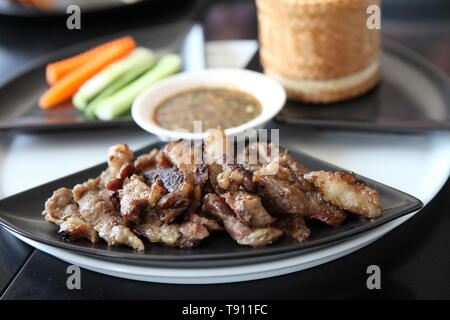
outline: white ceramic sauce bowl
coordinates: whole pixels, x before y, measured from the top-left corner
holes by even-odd
[[[183,73],[176,74],[158,82],[142,92],[135,100],[132,107],[132,117],[137,124],[146,131],[156,135],[162,140],[187,139],[201,139],[205,137],[207,133],[191,133],[174,130],[168,130],[158,125],[154,120],[154,113],[156,108],[165,100],[179,93],[198,88],[223,88],[236,89],[251,94],[261,103],[262,111],[260,115],[254,119],[238,126],[225,129],[226,136],[238,136],[244,133],[246,129],[254,128],[254,129],[263,127],[268,121],[275,117],[285,104],[286,98],[286,93],[283,87],[279,83],[260,73],[242,69],[208,69],[200,71]]]

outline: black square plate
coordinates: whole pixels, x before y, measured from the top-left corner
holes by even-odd
[[[183,62],[182,69],[184,71],[200,68],[204,60],[204,46],[203,31],[201,26],[190,22],[181,22],[172,24],[127,31],[119,34],[115,34],[74,45],[40,58],[27,68],[0,86],[0,131],[7,130],[33,131],[111,127],[122,126],[136,126],[130,115],[107,121],[85,119],[80,111],[74,108],[71,102],[64,103],[57,107],[47,110],[40,109],[37,104],[40,96],[44,93],[48,86],[45,80],[45,68],[48,63],[69,57],[105,42],[126,35],[133,36],[138,45],[152,49],[158,57],[171,52],[180,54]]]
[[[309,222],[311,229],[311,236],[308,242],[299,243],[287,237],[282,238],[278,243],[265,247],[254,248],[237,245],[225,232],[218,232],[214,233],[197,247],[186,249],[174,248],[150,243],[144,239],[146,248],[145,252],[139,253],[128,247],[108,247],[104,241],[92,245],[89,241],[68,242],[63,240],[57,232],[57,226],[45,221],[41,214],[46,200],[52,195],[53,191],[61,187],[71,187],[97,175],[108,166],[103,163],[93,167],[6,198],[0,201],[0,224],[17,233],[36,241],[78,253],[118,262],[138,264],[153,266],[182,267],[205,267],[235,265],[268,261],[302,254],[309,251],[328,246],[374,228],[406,214],[420,209],[423,205],[421,201],[412,196],[372,180],[359,176],[359,179],[378,191],[380,196],[382,209],[382,217],[372,220],[348,214],[347,220],[341,225],[337,227],[332,227],[323,223]],[[321,169],[335,171],[341,169],[302,153],[291,152],[292,156],[296,158],[311,170]],[[161,147],[164,143],[156,143],[136,152],[136,156],[145,153],[156,147]]]
[[[450,84],[449,77],[418,54],[400,45],[384,40],[383,53],[380,60],[382,77],[380,83],[374,89],[359,97],[346,101],[323,105],[302,103],[289,100],[283,109],[276,117],[276,121],[303,126],[371,131],[410,132],[420,132],[432,130],[450,130]],[[263,70],[259,60],[259,52],[257,52],[249,63],[247,69],[260,72]]]

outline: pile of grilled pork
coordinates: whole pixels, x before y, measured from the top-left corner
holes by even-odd
[[[108,152],[108,168],[98,177],[77,185],[72,189],[60,188],[47,200],[43,214],[46,220],[58,224],[60,234],[70,240],[85,238],[94,243],[103,238],[111,246],[126,245],[140,251],[146,249],[139,235],[146,238],[152,243],[162,243],[170,246],[187,247],[195,246],[212,232],[225,229],[234,240],[241,245],[260,246],[271,244],[285,234],[301,242],[307,241],[311,231],[305,222],[309,219],[317,219],[329,225],[339,225],[346,219],[347,211],[373,219],[381,215],[378,192],[357,181],[352,173],[342,172],[310,171],[287,153],[276,148],[273,144],[261,143],[251,144],[237,156],[229,156],[226,139],[220,130],[206,139],[199,148],[186,141],[173,142],[135,159],[132,151],[124,143],[111,147]]]

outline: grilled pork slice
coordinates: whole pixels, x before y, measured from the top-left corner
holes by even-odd
[[[231,148],[228,142],[223,130],[211,130],[210,134],[204,141],[203,147],[204,151],[203,153],[205,161],[208,165],[209,177],[209,184],[213,191],[219,194],[228,191],[232,191],[245,190],[250,192],[254,190],[254,184],[251,175],[236,161],[234,155],[230,153],[234,152],[234,148]]]
[[[187,166],[191,166],[203,163],[202,156],[202,152],[201,148],[194,146],[190,140],[183,140],[171,142],[166,145],[159,150],[169,163],[171,166],[175,166],[181,168]]]
[[[230,208],[229,208],[224,199],[216,194],[210,193],[204,196],[203,210],[221,219],[225,228],[230,235],[237,243],[254,247],[267,245],[272,243],[280,237],[284,233],[280,228],[271,226],[258,228],[252,228],[247,226],[239,220]]]
[[[250,152],[257,153],[259,163],[245,165],[246,169],[253,173],[253,180],[257,185],[257,192],[263,200],[264,206],[271,212],[278,214],[291,213],[289,214],[300,215],[306,218],[313,218],[331,225],[336,225],[342,223],[346,218],[346,213],[341,209],[324,201],[321,195],[313,185],[303,177],[304,173],[308,171],[301,163],[288,154],[279,150],[275,146],[262,143],[256,143],[249,146],[246,151],[248,160]]]
[[[163,195],[167,193],[167,190],[163,187],[159,181],[155,181],[152,186],[148,185],[144,177],[134,174],[134,175],[124,180],[122,189],[119,190],[120,204],[120,211],[125,222],[139,223],[141,214],[145,210],[147,206],[156,206],[156,205]]]
[[[201,150],[190,144],[190,142],[182,141],[178,142],[173,142],[165,146],[160,152],[163,158],[167,160],[167,164],[172,167],[162,166],[158,166],[157,169],[147,171],[143,173],[149,183],[156,179],[161,181],[163,186],[170,192],[182,192],[191,199],[187,213],[195,212],[200,208],[201,204],[202,189],[207,182],[209,177],[208,168],[205,164],[201,162]],[[167,216],[171,217],[172,215]]]
[[[191,200],[184,192],[180,191],[176,191],[163,195],[159,201],[156,206],[156,210],[158,214],[162,221],[170,223],[178,216],[187,210],[191,204]]]
[[[202,150],[199,146],[193,145],[191,141],[183,141],[171,142],[161,149],[161,152],[168,161],[170,165],[177,168],[184,173],[186,182],[195,185],[204,185],[208,179],[208,173],[206,165],[203,161]]]
[[[218,221],[210,217],[207,217],[201,214],[196,214],[196,218],[195,216],[194,219],[199,221],[208,231],[219,231],[224,229],[219,223]]]
[[[209,178],[209,182],[214,192],[219,194],[228,191],[237,191],[242,189],[248,191],[254,191],[254,184],[251,175],[246,171],[242,165],[235,163],[234,159],[231,159],[224,155],[219,157],[218,157],[208,164]]]
[[[203,155],[205,162],[209,164],[209,163],[213,162],[216,158],[226,155],[227,157],[234,158],[234,147],[228,141],[223,128],[218,129],[212,129],[208,130],[208,136],[204,139],[203,144]]]
[[[253,179],[257,184],[257,192],[263,200],[265,206],[268,208],[270,212],[279,213],[301,214],[302,215],[307,216],[309,211],[307,195],[302,191],[294,173],[290,170],[279,166],[277,173],[273,174],[266,173],[266,167],[271,164],[263,166],[253,174]]]
[[[108,167],[112,176],[116,176],[120,171],[123,165],[129,164],[133,164],[134,160],[134,155],[130,148],[125,144],[119,144],[113,146],[108,149]]]
[[[134,226],[134,230],[136,233],[145,237],[152,243],[160,243],[171,246],[177,246],[182,248],[187,247],[192,247],[198,244],[200,241],[209,236],[211,231],[216,230],[220,230],[220,226],[213,220],[205,217],[201,217],[195,213],[191,213],[186,220],[181,223],[169,223],[162,221],[154,210],[149,209],[143,223]]]
[[[379,196],[377,191],[360,182],[358,182],[353,174],[345,171],[331,172],[322,171],[313,171],[304,175],[305,179],[314,184],[321,194],[324,200],[336,206],[356,214],[365,216],[369,218],[375,218],[381,216],[381,209],[379,201]]]
[[[177,242],[180,237],[179,230],[179,225],[175,224],[171,224],[163,223],[154,211],[148,208],[145,215],[141,223],[133,226],[133,231],[140,235],[145,237],[152,243],[162,243],[171,246],[176,246]]]
[[[253,227],[263,227],[269,225],[276,220],[272,217],[270,215],[262,205],[260,197],[256,195],[243,191],[238,191],[234,192],[228,192],[222,195],[222,196],[227,204],[234,212],[241,222],[248,226]]]
[[[142,176],[134,175],[130,178],[125,180],[123,185],[123,189],[119,190],[121,209],[121,213],[126,222],[130,222],[139,223],[141,214],[143,209],[145,210],[147,206],[154,207],[162,221],[171,222],[178,216],[186,211],[193,212],[198,209],[198,205],[194,206],[191,199],[186,191],[185,184],[183,178],[183,174],[180,175],[181,179],[178,182],[177,186],[170,184],[164,177],[164,173],[162,176],[155,174],[155,171],[165,173],[170,172],[179,172],[172,168],[166,169],[157,169],[148,174],[153,176],[150,181]],[[178,177],[177,173],[168,175]],[[146,183],[152,183],[151,187]],[[168,190],[164,186],[168,185]]]
[[[249,153],[253,152],[253,154],[257,156],[260,164],[268,164],[272,162],[275,162],[284,167],[290,168],[297,174],[302,175],[310,171],[297,160],[290,156],[288,152],[283,151],[278,148],[272,143],[256,143],[249,145],[246,151],[248,159]]]
[[[187,212],[197,212],[197,211],[201,205],[200,201],[201,199],[203,185],[206,183],[207,177],[207,168],[203,166],[192,166],[193,172],[187,172],[187,167],[184,172],[175,167],[157,169],[145,171],[143,174],[146,179],[147,183],[155,183],[155,181],[159,181],[164,188],[166,188],[169,193],[174,193],[181,197],[183,193],[186,199],[190,199]],[[174,196],[166,196],[168,198]]]
[[[287,234],[294,238],[300,242],[306,242],[310,235],[310,228],[306,225],[306,221],[302,216],[298,215],[285,215],[278,218],[277,222]]]
[[[291,169],[280,166],[277,173],[274,175],[254,174],[254,179],[257,183],[257,192],[261,197],[266,208],[271,212],[279,214],[288,213],[296,215],[300,215],[307,218],[313,218],[331,225],[336,225],[342,223],[346,218],[346,213],[340,209],[323,201],[321,196],[312,186],[304,187],[304,182],[299,182],[298,177]]]
[[[151,187],[147,185],[141,176],[133,175],[132,177],[124,180],[122,188],[118,191],[120,199],[120,209],[123,219],[128,223],[133,222],[138,223],[140,219],[141,209],[146,207],[149,203],[151,192]]]
[[[218,223],[215,220],[200,216],[194,213],[190,213],[186,221],[181,224],[180,229],[181,237],[179,242],[179,246],[184,247],[191,247],[197,245],[200,241],[209,236],[211,231],[220,230],[222,229]]]
[[[108,167],[107,171],[103,175],[104,184],[107,189],[113,191],[120,189],[122,187],[123,181],[125,178],[130,176],[135,171],[134,164],[134,154],[128,146],[124,144],[119,144],[114,146],[113,146],[108,149]]]
[[[139,156],[134,162],[135,172],[140,173],[144,171],[156,168],[158,162],[158,158],[159,150],[155,148],[156,149],[152,149],[150,153]]]
[[[60,228],[59,233],[70,240],[76,240],[81,238],[85,238],[89,240],[93,243],[97,242],[99,238],[96,231],[82,218],[79,211],[78,204],[74,201],[71,189],[65,188],[60,188],[53,193],[52,197],[47,200],[45,204],[45,209],[42,214],[47,221],[57,224]]]
[[[163,168],[148,170],[142,173],[146,179],[148,184],[152,184],[153,182],[157,180],[161,181],[162,185],[166,188],[168,192],[182,191],[186,194],[191,194],[193,187],[186,179],[186,174],[175,167],[168,168]]]
[[[158,165],[156,170],[150,170],[143,173],[146,178],[150,180],[156,176],[162,181],[164,186],[171,192],[171,190],[181,190],[190,196],[192,196],[198,201],[200,200],[201,190],[208,180],[208,167],[203,163],[202,156],[202,149],[192,145],[191,142],[183,141],[179,141],[170,143],[160,150],[160,157],[166,161],[166,165]]]
[[[102,188],[97,180],[91,179],[84,183],[76,185],[73,190],[73,194],[74,200],[78,203],[81,216],[85,219],[85,221],[97,231],[100,237],[106,241],[110,246],[123,245],[127,245],[140,251],[144,250],[144,246],[141,240],[126,226],[124,221],[120,215],[116,210],[112,198],[112,192]]]

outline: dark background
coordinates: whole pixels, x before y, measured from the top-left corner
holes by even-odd
[[[356,298],[433,299],[450,299],[450,252],[449,248],[450,212],[450,184],[448,180],[441,192],[417,215],[378,241],[350,255],[320,266],[292,274],[263,280],[219,285],[171,285],[148,283],[120,279],[82,270],[82,290],[68,290],[66,286],[66,272],[67,264],[24,244],[1,229],[0,234],[0,294],[2,299],[99,299],[103,298],[150,299],[326,299]],[[17,17],[0,15],[0,81],[6,80],[39,56],[74,43],[125,30],[162,24],[183,20],[198,20],[204,25],[206,40],[257,39],[256,11],[254,1],[162,1],[150,0],[134,6],[99,12],[82,13],[81,30],[66,30],[66,16],[42,15],[35,17]],[[420,53],[450,75],[450,0],[389,0],[383,2],[383,36],[402,44]],[[380,265],[382,273],[382,289],[369,291],[366,287],[366,267],[372,264]]]

